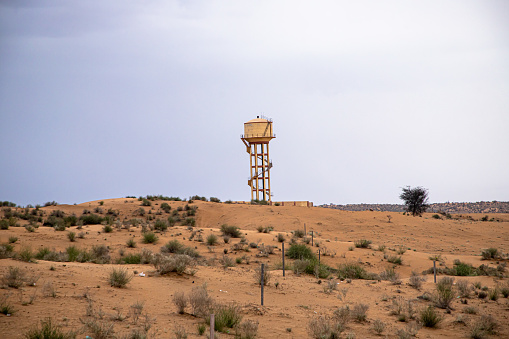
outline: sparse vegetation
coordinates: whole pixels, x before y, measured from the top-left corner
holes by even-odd
[[[110,271],[109,276],[109,282],[112,287],[116,287],[120,288],[124,287],[131,281],[133,277],[132,275],[127,269],[123,268],[114,268]]]
[[[370,248],[370,246],[372,242],[370,240],[362,239],[354,242],[355,247],[358,248]]]
[[[156,243],[157,242],[159,238],[158,237],[155,233],[151,232],[145,232],[147,233],[143,233],[143,242],[146,244],[152,243]]]
[[[452,301],[455,297],[455,293],[453,287],[454,278],[447,277],[443,277],[437,282],[436,287],[436,292],[435,303],[437,307],[444,308],[449,308]]]
[[[434,307],[430,305],[422,310],[420,313],[420,320],[423,325],[423,326],[427,327],[432,328],[436,327],[442,320],[442,318],[438,312],[436,311]]]
[[[40,326],[36,326],[30,329],[24,333],[24,338],[27,339],[73,339],[77,337],[77,333],[71,331],[67,332],[63,331],[60,326],[56,325],[51,318],[47,318],[42,320]]]
[[[222,233],[223,236],[229,236],[233,238],[240,238],[242,235],[239,228],[235,226],[231,226],[224,224],[222,224],[220,229]]]

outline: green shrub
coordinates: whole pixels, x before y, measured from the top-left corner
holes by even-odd
[[[497,259],[500,258],[500,254],[497,248],[490,248],[483,250],[481,254],[483,260]]]
[[[128,254],[126,255],[121,259],[123,263],[128,264],[140,264],[141,262],[141,254],[139,253],[135,253],[137,254]]]
[[[214,321],[215,330],[220,332],[224,332],[228,329],[234,328],[236,326],[240,323],[242,319],[242,315],[240,313],[240,308],[236,305],[217,305],[214,310],[215,316]]]
[[[423,326],[427,327],[432,328],[436,327],[442,320],[442,318],[438,312],[436,311],[434,307],[430,305],[422,310],[420,313],[420,320]]]
[[[126,268],[114,268],[110,271],[109,276],[109,282],[112,287],[116,287],[120,288],[124,287],[131,281],[133,277]]]
[[[151,232],[145,232],[147,233],[143,233],[143,242],[146,244],[151,243],[155,243],[158,241],[158,237],[155,233]]]
[[[132,248],[138,247],[137,246],[136,242],[133,238],[129,238],[131,239],[128,239],[126,243],[127,247]]]
[[[263,283],[265,287],[269,284],[271,277],[270,269],[268,265],[265,265],[264,268],[263,277],[261,270],[261,266],[257,266],[254,273],[253,278],[254,276],[255,282],[259,285],[261,285],[262,281],[262,277],[263,279]]]
[[[352,318],[359,322],[363,322],[367,320],[367,310],[369,309],[369,305],[365,304],[355,304],[350,313],[351,313]]]
[[[76,241],[75,240],[76,235],[75,232],[68,232],[67,235],[68,239],[72,242]]]
[[[168,223],[164,220],[159,219],[155,221],[154,228],[156,230],[162,231],[162,232],[166,231],[168,227]]]
[[[183,223],[184,226],[190,226],[194,227],[196,222],[195,218],[189,217],[185,219]]]
[[[68,256],[68,260],[71,262],[77,261],[78,258],[81,252],[79,249],[74,246],[70,246],[66,248],[66,252]]]
[[[358,248],[370,248],[370,246],[372,242],[370,240],[362,239],[354,242],[355,247]]]
[[[161,209],[167,213],[170,213],[171,207],[168,203],[165,202],[161,204],[160,207]]]
[[[0,244],[0,259],[8,258],[12,256],[14,247],[13,246],[12,244]]]
[[[340,279],[372,279],[372,274],[368,273],[360,264],[355,262],[347,263],[338,265],[337,272],[337,277]]]
[[[212,202],[219,203],[222,201],[218,198],[214,197],[210,197],[209,201]]]
[[[292,244],[286,254],[289,258],[294,259],[303,259],[316,260],[316,256],[311,249],[304,244]]]
[[[218,237],[216,235],[212,234],[208,235],[206,241],[207,245],[212,246],[216,245],[218,241]]]
[[[3,230],[8,230],[9,228],[9,221],[5,219],[1,219],[0,222],[0,229]]]
[[[15,243],[18,241],[18,237],[14,236],[10,236],[8,240],[9,245],[10,244]]]
[[[392,256],[388,257],[387,261],[394,264],[401,265],[402,263],[402,257],[400,256]]]
[[[151,206],[151,202],[150,201],[146,199],[142,199],[142,203],[141,206]]]
[[[441,219],[440,215],[436,214],[435,214],[431,216],[433,217],[431,218],[437,219]]]
[[[92,225],[101,224],[104,219],[104,218],[98,215],[94,214],[86,214],[88,215],[84,215],[80,216],[79,220],[82,221],[83,225]]]
[[[437,307],[444,308],[449,308],[452,301],[455,297],[455,293],[452,287],[453,287],[454,278],[447,277],[443,277],[437,282],[436,287],[436,291],[437,293],[435,302]]]
[[[235,226],[231,226],[224,224],[222,224],[220,229],[221,231],[223,236],[226,235],[227,235],[233,238],[240,238],[242,235],[239,228]]]
[[[113,230],[112,226],[108,225],[104,225],[106,226],[103,226],[103,232],[105,233],[109,233],[113,232]]]
[[[24,333],[24,338],[27,339],[73,339],[77,337],[77,333],[73,332],[66,332],[62,330],[60,326],[54,324],[51,318],[47,318],[41,321],[41,327],[34,327],[30,329]]]
[[[285,241],[285,237],[284,234],[280,233],[278,233],[277,237],[277,241],[281,243]]]
[[[31,248],[29,247],[24,247],[18,254],[20,260],[27,262],[31,262],[34,257],[34,255]]]

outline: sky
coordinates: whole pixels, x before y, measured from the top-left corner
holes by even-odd
[[[250,200],[249,157],[240,138],[244,123],[261,114],[272,118],[275,137],[270,143],[272,200],[276,201],[309,200],[317,204],[401,203],[399,196],[404,186],[428,188],[430,202],[509,201],[509,2],[504,0],[376,1],[226,1],[202,0],[180,1],[108,1],[0,1],[0,199],[23,205],[53,201],[69,204],[134,195],[160,194],[184,198],[194,195],[235,200]]]

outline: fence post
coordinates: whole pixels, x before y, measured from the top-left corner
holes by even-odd
[[[214,339],[215,327],[215,318],[214,314],[211,314],[210,319],[210,338],[213,339]]]
[[[311,242],[313,247],[314,243],[314,231],[311,231],[312,237]]]
[[[436,283],[436,262],[437,261],[433,260],[433,264],[434,276],[434,283]]]
[[[304,222],[304,230],[305,236],[307,236],[306,229],[306,225]]]
[[[262,262],[261,267],[261,280],[260,278],[261,284],[261,306],[265,305],[264,304],[264,265]]]
[[[285,257],[284,242],[282,244],[282,256],[283,272],[283,277],[285,277]]]
[[[320,260],[321,256],[321,251],[319,248],[318,252],[319,256],[319,264],[320,266],[320,262],[321,258]]]

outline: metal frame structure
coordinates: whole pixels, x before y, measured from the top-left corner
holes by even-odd
[[[275,134],[272,133],[272,120],[264,118],[261,119],[257,118],[247,123],[257,124],[264,129],[262,133],[250,134],[241,135],[241,139],[244,143],[246,147],[246,151],[250,154],[250,176],[248,180],[248,184],[251,189],[251,200],[263,200],[271,203],[272,199],[270,181],[270,170],[273,166],[269,156],[269,143],[271,139],[275,138]],[[245,133],[247,131],[245,127]]]

